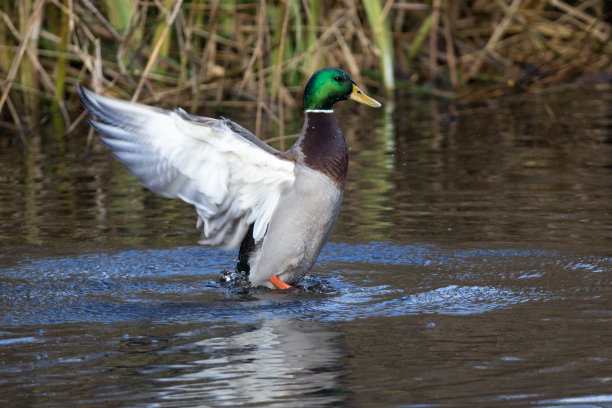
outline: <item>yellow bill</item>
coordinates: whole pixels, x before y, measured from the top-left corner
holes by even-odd
[[[353,89],[349,98],[350,99],[355,101],[369,106],[377,108],[383,106],[379,102],[363,93],[357,86],[353,84]]]

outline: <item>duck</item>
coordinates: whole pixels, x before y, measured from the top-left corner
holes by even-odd
[[[196,227],[201,230],[200,245],[227,249],[239,248],[235,271],[247,274],[250,286],[284,290],[295,288],[300,279],[310,271],[336,223],[343,195],[348,166],[348,152],[346,142],[332,108],[337,102],[351,100],[372,107],[380,107],[381,103],[365,94],[346,71],[336,68],[323,68],[313,74],[304,88],[303,99],[304,123],[299,137],[287,151],[281,152],[268,145],[242,126],[226,118],[212,118],[193,115],[180,108],[168,110],[100,95],[76,84],[76,90],[83,106],[95,118],[89,118],[89,123],[100,135],[100,140],[112,153],[144,186],[159,195],[180,199],[194,206],[197,213]]]

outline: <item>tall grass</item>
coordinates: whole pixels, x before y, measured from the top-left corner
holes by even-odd
[[[372,32],[376,44],[379,52],[380,68],[384,85],[387,92],[391,92],[395,89],[394,70],[394,64],[393,45],[388,17],[388,14],[393,3],[391,0],[385,2],[384,10],[379,0],[363,0],[364,6]]]
[[[479,0],[464,2],[457,0],[436,0],[417,2],[382,0],[277,0],[237,2],[233,0],[56,0],[0,0],[0,125],[18,130],[51,116],[57,128],[71,129],[82,117],[80,109],[68,109],[77,103],[73,88],[77,82],[124,98],[162,105],[180,104],[202,114],[216,107],[253,109],[257,114],[258,131],[264,118],[279,125],[279,136],[285,133],[282,123],[300,106],[301,89],[310,74],[322,66],[341,66],[374,94],[403,87],[450,97],[483,98],[514,90],[566,82],[584,74],[611,74],[612,54],[610,5],[602,0]]]

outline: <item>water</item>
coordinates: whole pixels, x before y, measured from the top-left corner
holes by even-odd
[[[138,407],[247,406],[550,407],[612,407],[612,148],[609,86],[584,85],[555,91],[515,96],[480,106],[450,106],[442,102],[405,97],[384,112],[345,104],[337,114],[351,147],[350,175],[339,222],[314,269],[297,293],[231,288],[218,283],[220,272],[231,267],[236,253],[196,246],[195,213],[188,205],[154,196],[140,187],[96,142],[87,151],[84,138],[72,137],[64,145],[51,138],[34,141],[27,154],[0,138],[0,369],[0,403],[9,406],[129,406]]]

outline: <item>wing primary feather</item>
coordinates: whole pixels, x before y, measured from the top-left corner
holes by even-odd
[[[170,197],[177,197],[195,206],[198,214],[197,227],[203,229],[202,244],[227,248],[238,247],[252,223],[254,237],[257,242],[265,235],[268,225],[284,189],[295,181],[294,163],[279,156],[279,152],[264,143],[243,127],[227,119],[215,119],[191,115],[180,108],[170,111],[99,95],[78,85],[77,92],[83,105],[97,120],[89,119],[91,126],[102,135],[101,140],[141,183],[156,193]]]

